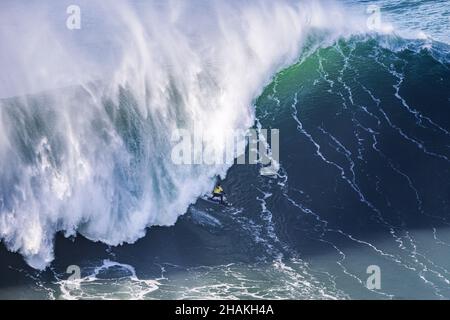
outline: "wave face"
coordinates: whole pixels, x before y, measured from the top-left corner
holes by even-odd
[[[126,242],[131,243],[144,236],[147,226],[171,226],[200,195],[210,190],[215,176],[226,173],[228,166],[176,166],[170,161],[171,147],[168,143],[174,130],[181,127],[190,130],[199,129],[211,135],[226,129],[248,129],[254,122],[253,101],[275,73],[296,60],[304,43],[313,30],[318,30],[329,39],[362,29],[356,18],[351,24],[340,7],[330,2],[325,6],[317,1],[290,2],[286,1],[220,2],[155,1],[145,4],[139,1],[115,1],[106,5],[97,1],[81,1],[82,15],[82,30],[70,31],[65,28],[65,9],[71,3],[29,2],[25,4],[7,1],[2,3],[1,20],[6,27],[0,30],[1,57],[0,148],[0,237],[10,250],[21,253],[33,268],[43,269],[54,259],[53,244],[55,233],[62,231],[68,237],[79,233],[91,240],[115,246]],[[206,147],[224,148],[211,138]]]
[[[448,264],[449,229],[450,95],[448,89],[450,82],[450,59],[442,60],[441,49],[448,50],[447,45],[425,41],[406,41],[398,38],[370,37],[355,37],[347,40],[338,41],[332,46],[318,50],[302,62],[281,72],[258,100],[257,116],[263,126],[269,125],[284,128],[281,145],[282,173],[277,183],[260,181],[262,193],[259,198],[273,215],[271,223],[279,242],[271,242],[281,253],[286,264],[293,265],[296,260],[288,249],[292,247],[311,271],[326,271],[319,282],[328,286],[321,298],[384,299],[446,299],[450,298]],[[366,268],[371,265],[379,266],[383,272],[381,290],[368,290]],[[307,299],[308,295],[293,296]],[[287,244],[287,249],[280,244]]]

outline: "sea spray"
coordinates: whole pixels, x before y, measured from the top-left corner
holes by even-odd
[[[157,225],[173,225],[199,195],[209,191],[217,175],[225,175],[230,165],[202,166],[178,166],[171,161],[170,135],[174,130],[199,128],[213,137],[206,142],[221,150],[214,137],[227,130],[246,130],[254,124],[253,101],[275,73],[298,58],[303,43],[314,31],[329,35],[329,40],[349,32],[364,31],[364,21],[352,19],[333,1],[266,1],[214,1],[206,3],[194,1],[156,1],[145,4],[137,1],[93,2],[79,1],[82,17],[79,31],[65,28],[66,8],[71,4],[63,0],[55,7],[51,1],[27,4],[8,2],[2,5],[0,19],[5,26],[0,32],[1,60],[1,96],[5,98],[0,103],[0,237],[10,250],[20,252],[32,267],[43,269],[53,260],[53,239],[58,231],[70,237],[80,233],[89,239],[115,246],[126,242],[131,243],[144,236],[147,227]]]

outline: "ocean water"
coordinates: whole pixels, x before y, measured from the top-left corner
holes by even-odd
[[[0,234],[0,299],[450,299],[450,280],[450,1],[257,1],[237,1],[118,1],[113,5],[81,1],[82,30],[65,29],[66,1],[51,6],[44,1],[4,1],[0,6],[0,64]],[[223,130],[257,128],[280,129],[280,169],[276,177],[261,176],[261,165],[177,166],[171,160],[170,132],[179,127],[193,130],[200,128],[212,136],[206,146],[223,150],[218,138]],[[216,176],[221,174],[231,207],[219,207],[197,198],[211,190]],[[380,288],[367,287],[371,265],[380,269]],[[368,24],[375,8],[380,8],[379,25]]]

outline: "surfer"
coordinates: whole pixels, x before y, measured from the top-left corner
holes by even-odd
[[[225,192],[224,191],[222,187],[220,182],[218,182],[215,187],[212,194],[211,200],[213,200],[217,198],[219,198],[221,204],[225,204],[224,199]]]

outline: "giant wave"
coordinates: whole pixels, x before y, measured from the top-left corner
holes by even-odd
[[[53,244],[55,233],[62,232],[68,237],[79,233],[91,240],[113,245],[131,243],[144,236],[148,226],[172,226],[198,196],[210,190],[215,176],[226,174],[228,166],[175,166],[170,160],[170,139],[172,131],[181,127],[191,130],[200,129],[211,136],[206,143],[220,149],[214,137],[223,130],[250,128],[255,120],[252,103],[276,72],[296,61],[305,45],[315,36],[327,42],[343,35],[366,31],[364,21],[331,1],[259,1],[250,2],[155,1],[146,4],[136,1],[117,1],[106,4],[82,1],[83,25],[81,31],[69,31],[64,26],[65,1],[51,6],[49,2],[13,3],[2,4],[1,20],[7,27],[0,30],[1,55],[0,158],[0,236],[9,250],[21,253],[31,267],[43,269],[54,259]]]

